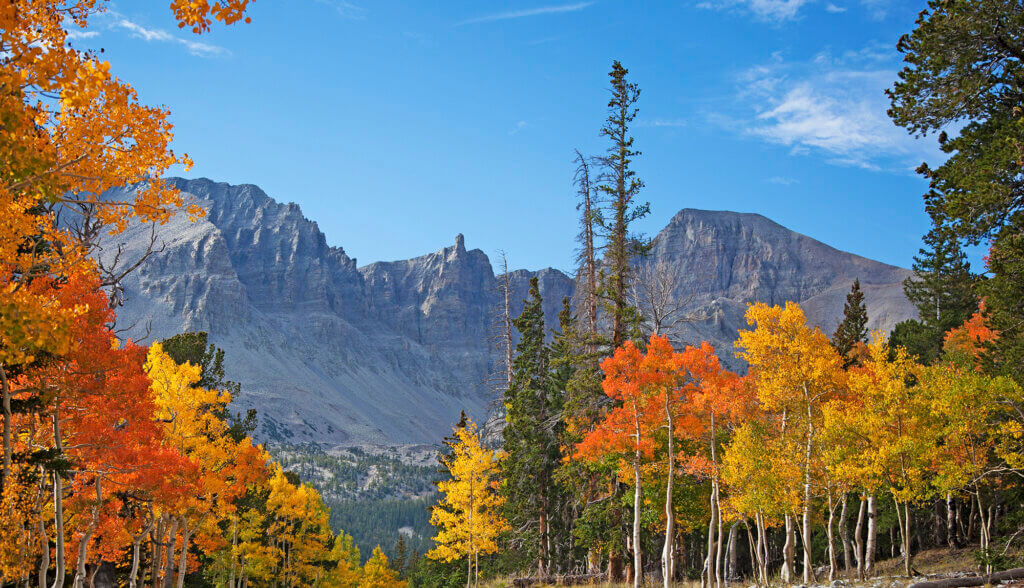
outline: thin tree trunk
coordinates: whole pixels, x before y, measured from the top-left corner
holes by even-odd
[[[674,561],[675,555],[675,519],[673,499],[674,483],[674,426],[670,392],[666,394],[666,400],[665,404],[667,424],[668,464],[665,507],[666,523],[665,538],[662,555],[662,572],[664,588],[669,588],[675,577]]]
[[[178,519],[175,517],[171,517],[168,532],[168,538],[163,566],[161,572],[161,581],[164,588],[171,588],[173,584],[175,545],[177,537]]]
[[[909,503],[904,503],[904,538],[905,550],[904,554],[905,562],[905,572],[909,579],[913,574],[913,570],[912,559],[913,555],[912,548],[913,548],[912,541],[913,537],[911,523],[912,514],[909,507]]]
[[[863,531],[866,508],[866,498],[861,495],[855,531],[855,554],[858,579],[865,580],[865,547],[863,539]]]
[[[238,528],[238,521],[237,515],[232,517],[232,535],[231,558],[231,562],[229,580],[229,588],[236,588],[235,584],[237,565],[237,550]]]
[[[633,565],[634,569],[633,578],[633,584],[634,588],[640,588],[643,573],[642,562],[641,531],[641,523],[642,493],[640,463],[641,455],[639,448],[635,451],[634,460],[634,481],[635,485],[634,496],[633,547]],[[638,441],[640,432],[638,423],[637,422],[636,432]]]
[[[811,548],[812,520],[812,474],[811,469],[812,445],[815,432],[812,417],[812,403],[807,401],[807,437],[805,451],[804,476],[804,498],[801,541],[804,555],[803,566],[803,582],[808,585],[814,581],[814,574]],[[806,383],[803,390],[807,397]]]
[[[715,503],[717,524],[716,543],[715,566],[716,586],[720,586],[725,580],[722,566],[723,564],[723,547],[724,543],[723,538],[723,523],[721,511],[720,492],[720,486],[717,481],[717,475],[715,475],[716,481]]]
[[[6,486],[12,465],[12,440],[13,418],[11,406],[11,395],[5,367],[3,364],[0,364],[0,387],[4,419],[2,432],[3,452],[3,456],[2,475],[0,475],[0,489]]]
[[[760,582],[761,557],[751,529],[749,520],[743,520],[747,535],[749,557],[751,564],[752,574],[757,582]]]
[[[768,569],[770,558],[767,531],[764,515],[759,511],[757,514],[758,544],[761,569],[760,568],[761,583],[766,586],[768,582]]]
[[[739,524],[738,522],[733,522],[730,527],[728,538],[725,562],[726,562],[724,577],[726,584],[733,578],[738,578],[738,556],[736,544],[738,539],[737,529]]]
[[[840,539],[843,549],[844,573],[848,575],[852,567],[851,550],[848,525],[848,493],[843,492],[841,503],[841,508],[839,522]]]
[[[152,588],[158,588],[162,567],[162,556],[164,552],[162,546],[164,533],[166,526],[166,517],[162,514],[155,526],[155,534],[151,532],[151,554],[149,566],[149,578]]]
[[[835,580],[836,572],[838,565],[834,545],[834,524],[835,506],[831,490],[829,488],[828,495],[828,506],[829,512],[827,524],[827,548],[829,560],[829,582]]]
[[[98,473],[94,479],[96,494],[96,504],[91,507],[91,519],[89,524],[83,534],[79,544],[76,573],[73,582],[74,588],[82,588],[86,582],[87,576],[86,563],[88,559],[88,546],[98,525],[99,517],[99,509],[102,501],[101,480]]]
[[[874,493],[869,493],[867,499],[867,511],[868,515],[867,528],[867,536],[864,559],[865,561],[865,574],[872,577],[874,570],[874,561],[876,552],[877,534],[877,510],[876,499]]]
[[[785,583],[791,583],[795,577],[795,525],[793,515],[787,514],[784,519],[785,533],[785,542],[783,546],[783,562],[781,572],[780,570],[781,580]]]
[[[47,588],[48,574],[48,570],[50,563],[49,538],[46,531],[46,524],[45,517],[40,517],[38,524],[38,535],[41,548],[41,554],[37,577],[37,584],[38,588]],[[49,491],[47,488],[48,482],[44,468],[40,466],[40,485],[37,491],[37,506],[36,511],[41,513],[43,508],[43,498]]]
[[[182,539],[180,559],[178,569],[177,584],[177,588],[183,588],[185,577],[187,573],[187,556],[191,534],[195,530],[189,529],[186,518],[182,517]]]

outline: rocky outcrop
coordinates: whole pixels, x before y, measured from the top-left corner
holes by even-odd
[[[205,330],[228,355],[228,377],[244,384],[237,408],[258,408],[261,439],[296,442],[405,444],[438,442],[463,409],[483,421],[497,399],[493,384],[500,353],[492,338],[500,307],[498,281],[486,253],[468,248],[461,234],[450,247],[417,258],[358,266],[340,247],[330,247],[315,223],[303,217],[298,205],[277,203],[256,186],[176,179],[171,182],[209,210],[206,216],[193,223],[181,214],[159,229],[163,248],[151,257],[125,282],[127,304],[119,311],[118,326],[153,340],[190,330]],[[706,318],[686,325],[685,340],[713,342],[730,365],[736,365],[730,349],[748,303],[759,300],[774,303],[795,300],[803,303],[813,321],[832,331],[853,278],[862,279],[873,327],[886,329],[914,313],[899,287],[907,271],[836,250],[757,215],[689,210],[679,212],[658,236],[647,264],[671,264],[679,273],[676,295],[691,302],[693,313]],[[518,270],[509,273],[514,315],[520,313],[531,276],[539,279],[549,326],[554,328],[563,297],[572,297],[575,284],[567,274],[551,268],[533,272]],[[127,256],[141,253],[149,241],[149,228],[135,226],[106,245],[106,256],[121,242]]]
[[[753,302],[783,304],[787,301],[800,302],[811,323],[831,334],[841,319],[846,296],[856,278],[864,289],[870,329],[888,331],[898,322],[917,315],[916,310],[903,294],[902,283],[911,271],[838,250],[806,236],[792,231],[758,214],[683,209],[673,217],[667,226],[656,236],[651,253],[641,264],[668,266],[678,278],[674,294],[675,300],[690,301],[685,311],[691,316],[706,317],[683,326],[679,337],[688,342],[707,340],[716,346],[723,361],[735,369],[743,368],[731,352],[738,328],[747,328],[744,318],[746,307]]]

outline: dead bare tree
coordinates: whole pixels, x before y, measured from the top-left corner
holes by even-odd
[[[504,396],[512,381],[512,366],[514,353],[513,326],[511,312],[512,285],[506,253],[499,250],[501,273],[496,276],[496,289],[498,296],[498,302],[491,310],[491,320],[489,341],[491,352],[497,356],[497,360],[491,367],[484,383],[491,396],[487,409],[489,414],[484,427],[489,442],[495,440],[490,438],[503,427]]]
[[[108,244],[104,244],[102,237],[107,227],[97,213],[101,203],[84,201],[61,202],[54,211],[54,222],[63,226],[83,249],[85,253],[95,261],[102,287],[107,290],[109,303],[112,308],[121,306],[125,303],[123,281],[128,275],[138,269],[149,257],[164,250],[166,244],[162,242],[158,245],[157,223],[148,223],[150,231],[146,248],[129,259],[123,243],[117,243],[113,248]]]
[[[681,282],[681,267],[677,264],[672,264],[660,259],[656,261],[638,264],[630,284],[629,293],[629,303],[638,310],[642,317],[641,329],[644,336],[659,335],[667,336],[673,344],[681,343],[682,328],[687,324],[698,322],[709,318],[707,314],[692,308],[697,292],[696,288],[682,295],[677,293]]]

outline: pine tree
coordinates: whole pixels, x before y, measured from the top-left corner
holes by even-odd
[[[553,499],[552,475],[558,463],[559,453],[557,426],[561,412],[562,398],[552,389],[549,371],[549,350],[545,342],[545,327],[541,296],[537,278],[530,279],[529,297],[520,316],[513,321],[520,335],[513,364],[512,383],[505,395],[506,424],[503,430],[505,457],[502,464],[503,481],[501,487],[506,503],[506,515],[514,529],[524,529],[517,538],[525,547],[519,551],[536,558],[538,570],[543,574],[547,572],[551,554],[551,510]]]
[[[924,238],[926,247],[921,249],[913,264],[914,275],[904,280],[904,290],[907,297],[918,308],[919,318],[898,323],[891,337],[892,347],[902,346],[925,363],[934,362],[941,353],[943,337],[947,331],[963,324],[977,308],[977,298],[973,290],[974,279],[968,262],[957,237],[945,227],[937,225]]]
[[[404,536],[400,533],[394,547],[394,556],[390,561],[391,568],[397,573],[399,578],[403,578],[405,574],[405,570],[409,559],[408,548]]]
[[[606,266],[601,273],[600,297],[605,301],[612,324],[611,341],[613,347],[617,347],[633,335],[637,321],[636,310],[629,305],[628,292],[633,258],[648,251],[650,243],[630,231],[631,224],[650,213],[649,203],[638,203],[636,199],[644,185],[630,165],[641,152],[634,149],[634,139],[630,134],[629,126],[635,119],[638,110],[635,106],[640,94],[639,86],[627,80],[628,70],[616,59],[609,74],[611,85],[611,97],[608,103],[609,114],[599,135],[609,138],[610,143],[605,155],[597,160],[602,168],[598,190],[603,196],[606,209],[596,219],[605,239]]]
[[[855,279],[850,292],[847,296],[844,312],[844,317],[834,333],[831,341],[833,345],[848,366],[852,363],[848,356],[856,343],[866,343],[868,332],[867,326],[868,318],[863,292],[860,286],[859,279]]]
[[[985,298],[985,315],[990,327],[998,332],[998,337],[986,344],[981,363],[987,372],[1007,376],[1024,386],[1024,372],[1021,368],[1024,363],[1024,277],[1024,231],[1021,226],[1011,226],[1006,229],[1006,234],[990,251],[988,264],[993,276],[981,283],[981,291]]]

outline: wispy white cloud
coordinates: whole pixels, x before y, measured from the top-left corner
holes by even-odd
[[[67,34],[67,39],[72,41],[76,40],[80,40],[94,38],[99,36],[99,32],[95,31],[79,30],[70,30]]]
[[[675,128],[687,126],[688,122],[684,119],[675,118],[671,119],[659,118],[653,119],[640,119],[636,124],[640,127],[651,127],[655,128],[662,127]]]
[[[804,7],[814,4],[819,0],[698,0],[696,5],[700,8],[718,10],[731,10],[749,13],[761,20],[778,24],[790,20],[796,19]],[[860,4],[873,17],[877,19],[885,19],[893,0],[860,0]],[[831,13],[842,13],[847,12],[848,8],[828,1],[824,6],[825,11]]]
[[[775,176],[765,180],[769,183],[785,186],[789,186],[791,185],[798,184],[799,180],[787,177]]]
[[[315,2],[329,7],[335,10],[341,17],[357,20],[363,20],[366,16],[366,9],[362,7],[345,0],[315,0]]]
[[[568,4],[554,5],[496,13],[472,18],[457,23],[458,26],[465,25],[515,19],[538,16],[574,12],[582,10],[592,5],[595,2],[590,1]]]
[[[127,31],[134,37],[149,42],[164,42],[182,45],[193,55],[201,57],[228,56],[230,52],[225,48],[206,43],[178,37],[160,29],[153,29],[145,27],[123,17],[119,17],[113,22],[113,27]]]
[[[724,9],[736,9],[750,12],[759,19],[772,22],[780,22],[796,18],[801,8],[814,0],[703,0],[697,3],[698,8],[719,10]]]
[[[520,120],[515,125],[508,133],[510,136],[518,134],[522,130],[529,126],[526,121]]]
[[[894,125],[887,115],[888,101],[883,92],[895,79],[896,57],[893,50],[883,59],[880,46],[871,45],[860,51],[848,51],[836,57],[826,50],[807,62],[788,62],[776,55],[766,64],[751,68],[740,76],[738,98],[752,115],[739,124],[734,118],[727,127],[752,137],[787,147],[792,155],[818,155],[831,164],[905,172],[906,168],[938,155],[932,140],[916,140]]]

